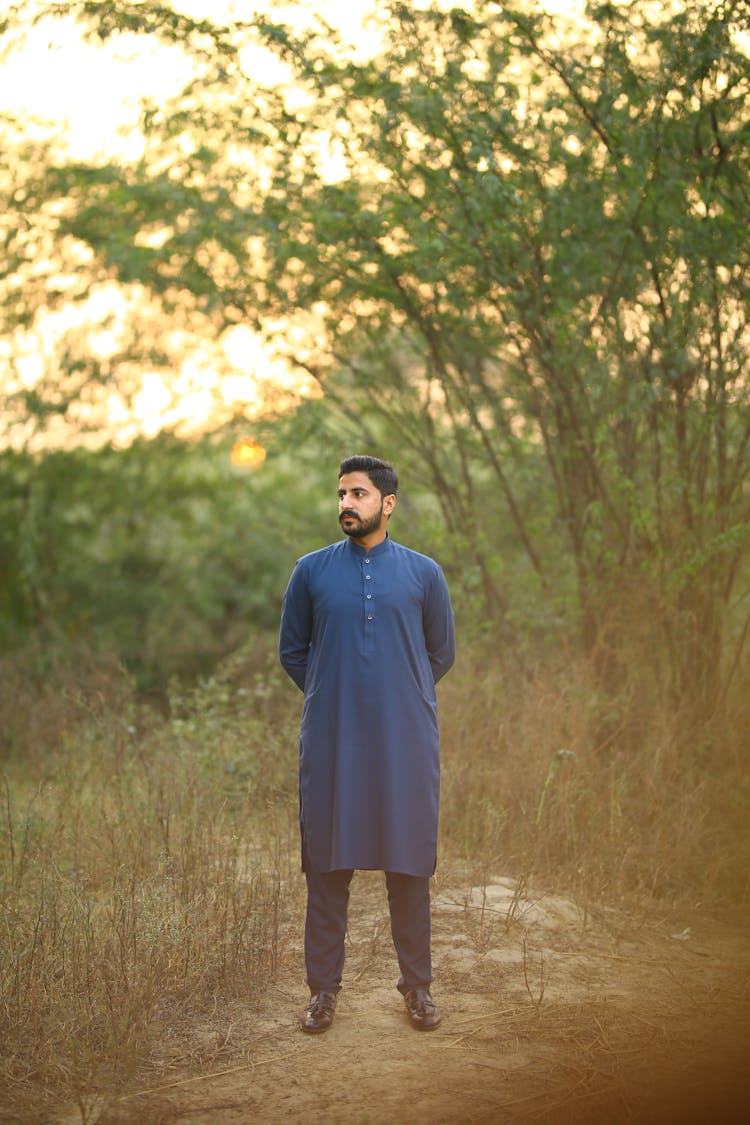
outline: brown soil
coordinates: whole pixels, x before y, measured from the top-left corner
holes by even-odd
[[[339,1125],[486,1123],[727,1123],[750,1121],[750,944],[741,926],[709,920],[699,908],[675,918],[625,915],[608,909],[586,914],[570,900],[550,895],[520,897],[511,881],[496,877],[481,889],[439,882],[433,893],[434,994],[445,1018],[431,1034],[412,1031],[394,986],[396,974],[381,875],[357,873],[353,884],[346,975],[333,1028],[323,1036],[306,1036],[297,1029],[297,1017],[306,1000],[299,935],[300,917],[293,918],[294,948],[259,1009],[217,1013],[208,1026],[191,1028],[190,1045],[164,1026],[164,1052],[151,1082],[91,1114],[99,1122],[210,1125],[323,1122]]]

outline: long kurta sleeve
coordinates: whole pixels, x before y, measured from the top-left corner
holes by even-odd
[[[293,571],[285,592],[282,608],[279,642],[279,657],[283,668],[300,689],[304,691],[312,630],[312,604],[304,573],[298,562]]]
[[[437,566],[433,578],[428,590],[423,611],[423,621],[426,649],[428,653],[435,683],[439,681],[451,668],[455,659],[455,634],[454,617],[447,584],[441,569]]]

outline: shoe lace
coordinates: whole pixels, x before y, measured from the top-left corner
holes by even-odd
[[[321,993],[314,996],[311,1000],[309,1011],[314,1015],[318,1015],[322,1012],[329,1011],[333,1008],[334,1002],[334,998],[331,994],[325,993]]]
[[[422,1016],[434,1013],[435,1009],[435,1004],[428,992],[413,991],[408,994],[409,1004],[413,1011]]]

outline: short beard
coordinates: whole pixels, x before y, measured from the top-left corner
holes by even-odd
[[[348,537],[355,539],[360,539],[370,534],[380,530],[383,511],[383,502],[381,497],[380,511],[364,522],[358,518],[352,523],[347,526],[341,525],[343,530]]]

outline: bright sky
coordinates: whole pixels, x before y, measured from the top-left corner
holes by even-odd
[[[11,110],[47,120],[59,130],[64,127],[66,146],[74,158],[88,159],[97,154],[115,152],[128,158],[138,157],[141,142],[136,130],[139,98],[161,99],[177,93],[190,77],[191,63],[179,47],[162,45],[156,38],[132,33],[122,33],[103,44],[85,43],[73,16],[46,19],[29,32],[22,46],[10,51],[0,67],[0,111]],[[195,18],[209,18],[218,23],[230,19],[246,20],[265,10],[277,20],[299,25],[316,12],[362,52],[378,49],[377,25],[372,19],[378,0],[301,0],[296,4],[275,3],[271,0],[173,0],[173,8]],[[256,77],[266,77],[272,83],[285,77],[276,57],[266,49],[249,46],[242,56],[242,65]]]
[[[191,76],[191,62],[178,46],[166,46],[153,38],[126,32],[102,44],[83,42],[78,24],[71,16],[43,20],[0,59],[0,113],[10,111],[22,117],[29,137],[54,137],[73,159],[88,160],[113,156],[136,161],[142,152],[143,140],[138,128],[140,98],[159,100],[177,94]],[[270,356],[258,337],[246,326],[229,329],[216,345],[199,337],[172,341],[181,357],[174,372],[142,371],[134,394],[127,398],[114,389],[105,402],[108,433],[122,443],[170,425],[185,433],[202,429],[212,418],[239,410],[250,417],[262,407],[270,392],[279,399],[313,391],[312,383],[281,358]],[[137,308],[140,297],[113,284],[92,294],[86,302],[43,317],[39,323],[12,342],[0,341],[0,363],[12,353],[14,374],[6,377],[15,388],[32,386],[45,372],[57,342],[69,331],[88,332],[88,349],[103,359],[118,353],[128,319]],[[188,16],[222,21],[250,19],[258,11],[268,11],[275,19],[298,25],[319,14],[364,54],[377,49],[377,30],[370,20],[376,0],[305,0],[287,4],[261,0],[174,0],[173,6]],[[287,77],[273,53],[251,44],[240,56],[245,71],[274,85]]]
[[[71,16],[44,20],[0,59],[0,110],[47,122],[46,128],[29,120],[25,127],[30,136],[54,135],[73,159],[87,160],[116,155],[130,161],[140,157],[143,141],[137,126],[140,98],[163,99],[178,93],[190,77],[191,64],[179,47],[162,45],[155,38],[126,32],[102,44],[83,43],[78,25]],[[180,359],[174,372],[142,371],[136,392],[129,400],[114,390],[106,402],[109,433],[125,443],[139,433],[152,434],[167,425],[184,432],[202,429],[217,412],[243,410],[249,418],[261,408],[269,386],[280,393],[311,392],[284,360],[271,357],[251,329],[241,326],[228,331],[216,345],[202,338],[178,340]],[[103,359],[117,354],[128,321],[140,299],[137,291],[128,293],[113,284],[93,294],[87,302],[44,317],[41,322],[11,343],[0,340],[0,363],[14,353],[13,386],[31,386],[42,375],[63,333],[72,330],[88,332],[88,348]],[[215,21],[246,20],[263,10],[278,20],[299,26],[319,15],[334,27],[357,54],[374,54],[379,45],[378,0],[301,0],[285,3],[272,0],[173,0],[173,6],[186,15]],[[247,72],[272,84],[286,79],[277,58],[264,48],[248,46],[240,59]],[[567,12],[582,5],[583,0],[545,0],[549,11]],[[427,6],[426,0],[415,0],[414,6]]]

